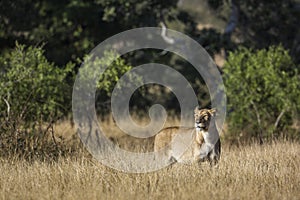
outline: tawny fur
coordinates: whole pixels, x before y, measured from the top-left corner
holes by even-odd
[[[208,133],[210,122],[214,115],[215,110],[211,109],[199,109],[197,106],[194,112],[195,120],[195,124],[199,125],[199,123],[202,127],[201,129],[194,127],[196,128],[173,127],[169,127],[162,130],[156,135],[154,145],[154,151],[159,151],[164,149],[168,159],[173,160],[184,163],[189,162],[197,162],[205,160],[205,159],[216,163],[218,162],[220,155],[220,143],[219,138],[214,148],[207,152],[201,147],[205,146],[205,140],[209,141],[210,133]],[[175,146],[171,144],[176,135],[184,136],[192,133],[192,142],[190,146],[183,155],[179,157],[173,154]],[[212,123],[210,129],[213,133],[211,134],[218,134],[217,130],[214,123]],[[205,157],[201,157],[204,151]]]

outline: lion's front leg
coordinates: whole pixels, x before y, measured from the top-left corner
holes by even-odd
[[[220,159],[221,149],[221,147],[220,138],[215,145],[211,152],[209,152],[208,157],[207,155],[210,165],[213,166],[217,165]]]
[[[211,151],[213,149],[211,144],[205,143],[201,146],[199,156],[200,160],[202,160],[206,158],[207,158],[207,157]]]

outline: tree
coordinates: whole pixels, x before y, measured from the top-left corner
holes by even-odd
[[[143,77],[139,77],[136,73],[130,73],[129,79],[125,82],[119,83],[122,88],[115,87],[119,80],[121,76],[132,69],[132,66],[127,64],[124,59],[119,56],[116,52],[112,51],[106,51],[101,58],[95,55],[94,56],[90,55],[85,56],[83,61],[84,65],[80,68],[79,73],[77,78],[81,81],[79,82],[86,85],[83,86],[86,88],[92,88],[91,82],[96,73],[94,72],[96,71],[98,72],[103,70],[103,73],[99,75],[98,79],[97,79],[95,84],[96,92],[96,96],[95,98],[97,110],[100,114],[107,114],[107,108],[110,102],[110,98],[113,90],[120,92],[122,92],[117,90],[126,90],[126,87],[131,87],[135,84],[141,83]],[[82,92],[86,92],[84,91],[81,89]]]
[[[15,41],[23,44],[32,45],[37,45],[44,44],[45,54],[48,59],[60,65],[64,65],[71,60],[75,60],[90,52],[94,47],[105,39],[113,35],[132,28],[148,26],[157,26],[163,17],[170,21],[178,16],[177,20],[185,20],[179,16],[181,12],[175,9],[177,1],[169,0],[164,1],[154,0],[113,0],[109,1],[101,0],[79,1],[80,0],[62,1],[56,1],[44,0],[40,1],[26,0],[18,0],[14,1],[4,0],[0,2],[0,49],[3,51],[8,48],[13,48]]]
[[[277,45],[282,44],[286,49],[290,49],[291,54],[296,62],[300,62],[299,58],[300,48],[300,40],[299,35],[298,20],[300,17],[300,10],[296,0],[289,0],[285,1],[277,0],[273,1],[263,0],[231,0],[231,11],[228,20],[228,24],[225,30],[225,34],[233,34],[236,39],[241,43],[249,47],[260,49],[265,48],[271,45]],[[228,1],[220,0],[207,0],[209,4],[215,11],[226,7]]]

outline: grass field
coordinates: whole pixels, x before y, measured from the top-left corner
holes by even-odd
[[[236,147],[224,144],[221,161],[217,168],[210,168],[208,164],[202,163],[201,167],[194,165],[189,166],[177,164],[159,171],[143,174],[127,174],[107,168],[91,158],[84,156],[63,157],[56,161],[48,162],[36,161],[30,162],[13,157],[9,159],[0,158],[0,199],[7,199],[281,199],[300,199],[300,143],[281,142],[261,146],[253,144],[248,146]]]

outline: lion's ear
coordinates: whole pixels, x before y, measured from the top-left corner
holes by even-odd
[[[216,112],[217,112],[216,108],[213,108],[209,110],[209,111],[212,116],[216,116]]]
[[[194,112],[199,111],[201,109],[200,106],[196,106],[194,110]]]

